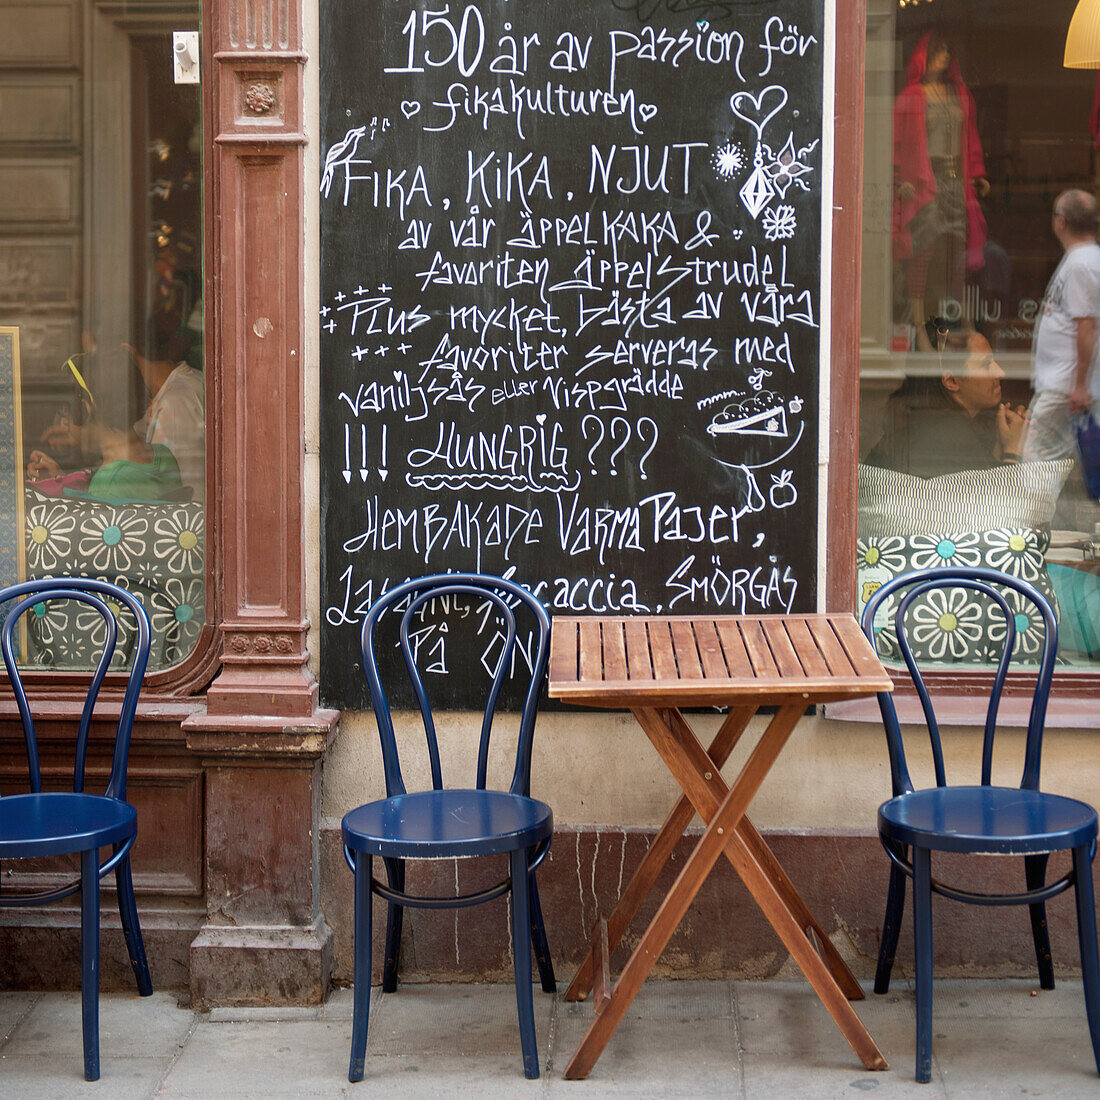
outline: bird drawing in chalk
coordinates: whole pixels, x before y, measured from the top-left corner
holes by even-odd
[[[366,126],[360,126],[348,131],[342,140],[329,149],[325,157],[325,162],[320,185],[320,191],[328,198],[337,167],[346,166],[353,160],[356,154],[358,143],[365,133]],[[347,186],[345,186],[345,206],[347,202]]]

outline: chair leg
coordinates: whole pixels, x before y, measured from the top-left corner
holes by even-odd
[[[387,926],[382,989],[384,993],[396,992],[399,966],[404,907],[390,902],[387,907]],[[400,859],[384,858],[389,887],[403,893],[405,888],[405,861]]]
[[[529,899],[527,851],[522,848],[510,852],[510,863],[512,907],[512,931],[516,996],[525,1078],[532,1079],[539,1078],[539,1066],[534,1022],[530,939],[531,919]]]
[[[538,968],[542,991],[548,993],[556,992],[556,983],[542,911],[535,872],[529,872],[529,883],[530,927],[532,943]]]
[[[98,1007],[100,910],[98,850],[92,849],[81,853],[81,958],[82,1022],[85,1080],[90,1081],[98,1080],[100,1076]]]
[[[1041,988],[1047,990],[1055,989],[1055,983],[1047,921],[1046,916],[1045,903],[1040,902],[1029,905],[1030,917]],[[1046,867],[1050,854],[1025,856],[1025,872],[1028,891],[1040,889],[1044,885]]]
[[[892,970],[895,960],[904,908],[906,888],[906,875],[898,868],[891,864],[887,901],[874,984],[874,993],[883,994],[888,993]]]
[[[115,873],[120,917],[129,958],[141,996],[149,996],[154,992],[139,922],[134,892],[129,854],[116,867]]]
[[[929,1082],[931,1078],[932,1026],[932,972],[931,854],[929,850],[914,846],[912,863],[914,868],[913,903],[915,938],[916,1005],[917,1042],[915,1068],[915,1079],[919,1082]]]
[[[348,1079],[353,1082],[361,1080],[364,1074],[365,1052],[369,1019],[369,1006],[371,986],[372,942],[372,857],[358,851],[355,855],[354,899],[354,930],[353,1017],[350,1061]]]
[[[1088,845],[1073,849],[1073,860],[1076,883],[1075,889],[1084,994],[1091,1040],[1098,1072],[1100,1072],[1100,961],[1098,957],[1097,934],[1091,855]]]

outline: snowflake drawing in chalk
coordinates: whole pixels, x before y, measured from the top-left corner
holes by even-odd
[[[797,225],[795,209],[792,205],[779,205],[772,209],[765,211],[761,222],[767,240],[772,242],[783,239],[789,239],[794,236]]]
[[[724,179],[730,179],[745,167],[745,159],[743,151],[739,143],[729,142],[717,149],[712,158],[715,170],[718,176]]]
[[[779,151],[775,152],[766,143],[762,143],[768,155],[765,170],[775,190],[782,198],[786,197],[787,191],[793,183],[803,191],[809,192],[810,188],[809,182],[804,177],[813,171],[812,167],[802,161],[817,147],[818,139],[814,140],[810,145],[796,149],[793,142],[793,134],[789,134],[785,143]]]

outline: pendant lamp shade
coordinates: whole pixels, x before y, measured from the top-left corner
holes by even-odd
[[[1068,30],[1064,58],[1064,68],[1100,69],[1100,0],[1079,0]]]

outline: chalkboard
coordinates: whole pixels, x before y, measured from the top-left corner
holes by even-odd
[[[368,703],[357,652],[360,623],[373,598],[409,576],[475,569],[510,576],[534,591],[552,613],[806,612],[816,606],[823,57],[822,0],[789,0],[780,5],[662,0],[513,0],[413,3],[408,0],[321,0],[321,345],[322,693],[329,704],[360,708]],[[423,631],[427,663],[442,671],[470,661],[471,675],[450,677],[439,702],[459,708],[478,699],[495,626],[461,642],[442,623]]]

